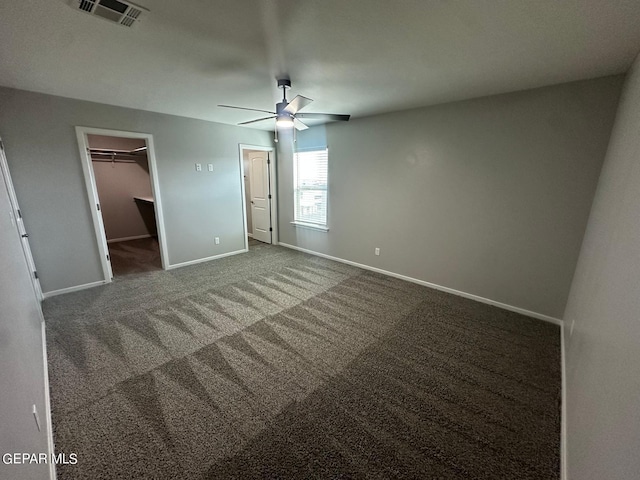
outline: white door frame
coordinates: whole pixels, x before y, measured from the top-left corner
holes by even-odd
[[[153,136],[147,133],[123,131],[88,127],[76,126],[76,133],[90,207],[104,276],[105,283],[110,283],[113,277],[108,251],[107,241],[101,211],[98,211],[99,199],[95,177],[89,149],[88,134],[127,138],[144,139],[147,147],[147,155],[154,205],[162,268],[166,270],[168,263],[166,239],[160,190],[157,172],[157,166]]]
[[[278,235],[277,202],[277,185],[276,181],[277,165],[275,147],[271,146],[264,146],[245,144],[239,144],[239,152],[240,172],[243,218],[245,246],[245,250],[248,250],[248,236],[247,211],[244,175],[244,150],[250,150],[265,151],[269,152],[269,190],[272,197],[270,202],[271,216],[272,240],[272,245],[277,245],[279,237]]]
[[[0,180],[0,184],[4,183],[6,187],[8,194],[10,203],[13,210],[13,215],[18,232],[21,237],[21,244],[30,273],[35,296],[41,302],[44,298],[39,279],[37,275],[37,271],[30,247],[27,234],[15,191],[4,150],[4,145],[0,137],[0,169],[4,178],[4,182]]]

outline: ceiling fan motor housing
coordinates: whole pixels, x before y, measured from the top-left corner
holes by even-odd
[[[276,104],[276,110],[277,120],[279,121],[283,121],[292,122],[295,117],[291,113],[284,111],[285,107],[287,107],[288,103],[287,101],[283,101]]]
[[[288,112],[284,112],[285,107],[289,104],[287,103],[289,102],[283,101],[276,104],[276,114],[279,116],[285,115],[289,115]]]

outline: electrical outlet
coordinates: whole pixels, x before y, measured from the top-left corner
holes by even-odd
[[[215,237],[214,239],[214,243],[217,245],[220,244],[220,239],[219,237]]]
[[[573,319],[571,323],[570,328],[569,336],[571,337],[573,333],[575,323],[575,319]]]
[[[214,171],[214,167],[212,163],[209,163],[208,166],[208,170],[209,172],[213,172]]]
[[[374,251],[374,254],[377,256],[381,255],[380,254],[380,248],[376,247]]]
[[[196,163],[195,166],[196,171],[202,171],[202,164],[198,163]]]

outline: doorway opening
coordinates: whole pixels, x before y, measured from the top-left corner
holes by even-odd
[[[275,183],[276,173],[276,167],[275,156],[273,147],[268,147],[248,145],[240,145],[241,170],[243,178],[243,204],[246,245],[247,249],[265,244],[278,244],[277,218],[276,214],[277,210],[276,187]]]
[[[156,169],[155,157],[151,135],[77,127],[78,138],[84,161],[85,177],[91,204],[97,236],[106,283],[114,277],[165,269],[166,249]]]

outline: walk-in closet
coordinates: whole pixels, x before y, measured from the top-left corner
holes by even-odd
[[[88,135],[89,150],[98,193],[112,270],[114,277],[162,269],[154,205],[146,143],[145,139],[127,138],[97,135]]]

